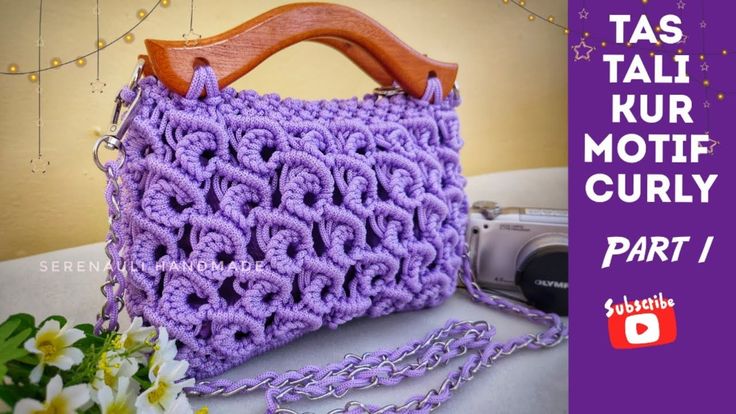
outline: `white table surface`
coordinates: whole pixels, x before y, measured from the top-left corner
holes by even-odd
[[[450,319],[469,320],[487,320],[497,328],[497,338],[501,340],[529,332],[536,332],[539,327],[516,317],[493,311],[471,302],[462,289],[445,303],[434,309],[392,315],[376,319],[359,319],[341,326],[337,330],[321,329],[283,347],[260,356],[226,373],[222,377],[235,378],[255,375],[265,370],[281,371],[298,368],[306,364],[320,365],[338,360],[348,353],[361,353],[381,348],[392,348],[425,334]],[[51,314],[61,314],[78,323],[92,322],[103,300],[98,290],[104,275],[91,269],[91,264],[105,263],[102,242],[4,262],[0,262],[0,321],[13,313],[24,312],[35,315],[37,320]],[[493,368],[478,373],[475,379],[458,390],[450,401],[439,409],[439,413],[568,413],[568,344],[564,343],[554,349],[541,351],[523,351],[501,360]],[[469,178],[467,190],[471,200],[487,199],[510,205],[567,208],[567,168],[546,168],[489,174]],[[349,400],[358,400],[375,404],[403,403],[405,399],[439,385],[445,374],[459,365],[459,360],[422,378],[406,380],[398,386],[351,392],[343,401],[327,399],[314,402],[302,401],[288,406],[293,410],[322,413],[341,406]],[[226,398],[191,399],[193,406],[207,405],[212,413],[263,413],[265,405],[262,391],[249,395]],[[50,271],[56,261],[61,266],[58,272]],[[73,268],[63,269],[63,262],[71,263]],[[124,317],[122,324],[126,327],[128,320]]]

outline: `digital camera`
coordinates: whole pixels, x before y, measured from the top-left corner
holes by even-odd
[[[564,315],[568,314],[568,210],[537,208],[501,208],[495,202],[479,201],[472,205],[467,234],[470,260],[476,281],[481,288],[505,296],[524,301],[539,309]]]

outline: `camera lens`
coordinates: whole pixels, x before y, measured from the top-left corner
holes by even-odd
[[[542,310],[563,315],[568,315],[568,247],[566,234],[543,234],[529,241],[522,249],[517,258],[517,266],[516,283],[530,304]]]

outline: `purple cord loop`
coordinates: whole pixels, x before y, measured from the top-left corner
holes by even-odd
[[[427,86],[421,100],[432,103],[436,104],[442,102],[442,85],[440,79],[435,76],[430,76],[427,81]]]
[[[128,85],[124,85],[126,86],[123,86],[119,93],[119,97],[126,105],[130,105],[135,99],[137,95],[135,91],[131,89]]]
[[[216,100],[220,94],[217,78],[211,66],[207,65],[199,65],[194,68],[193,77],[188,91],[185,98],[189,100],[197,100],[201,95],[203,91],[205,92],[206,100],[210,100],[208,103],[215,105],[221,101]]]

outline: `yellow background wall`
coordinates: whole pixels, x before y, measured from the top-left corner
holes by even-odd
[[[414,48],[436,59],[460,63],[459,82],[463,99],[459,112],[465,144],[461,160],[467,176],[505,170],[567,165],[567,39],[558,28],[541,21],[529,22],[523,9],[494,0],[357,0],[341,2],[371,15]],[[189,0],[171,0],[169,8],[159,8],[134,31],[135,39],[131,44],[120,42],[101,52],[101,80],[108,84],[102,95],[92,94],[89,84],[95,77],[95,60],[93,55],[82,69],[71,65],[42,74],[43,156],[52,163],[46,174],[32,174],[29,161],[36,156],[36,86],[24,76],[0,76],[0,260],[104,240],[106,229],[106,211],[102,196],[103,176],[93,165],[90,151],[99,131],[107,126],[116,89],[127,81],[137,54],[144,52],[143,38],[177,39],[189,29]],[[233,86],[309,99],[361,95],[375,87],[371,80],[335,51],[320,45],[304,43],[279,53]],[[94,0],[45,0],[44,10],[42,65],[47,66],[53,57],[69,60],[94,49],[96,42]],[[0,0],[0,68],[5,71],[9,63],[17,63],[22,71],[36,68],[38,3],[34,1]],[[247,0],[195,1],[194,30],[206,36],[218,33],[284,2]],[[138,9],[149,9],[156,0],[114,1],[101,1],[101,37],[110,41],[134,25]],[[526,2],[543,16],[554,15],[563,25],[567,20],[567,1],[558,0]]]

